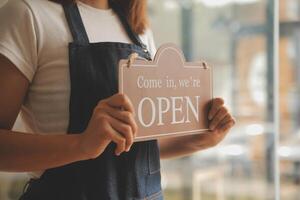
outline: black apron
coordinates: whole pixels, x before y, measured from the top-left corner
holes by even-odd
[[[31,180],[26,190],[21,197],[21,200],[137,200],[141,199],[162,200],[159,151],[157,141],[151,141],[134,143],[130,151],[119,156],[115,156],[114,151],[116,145],[112,142],[98,158],[90,160],[77,162],[61,167],[46,170],[40,178]],[[132,30],[121,7],[116,3],[110,0],[110,5],[113,10],[118,16],[124,27],[129,37],[134,44],[130,44],[110,42],[96,43],[90,43],[86,32],[76,3],[69,3],[63,5],[65,13],[74,42],[69,44],[69,55],[71,86],[70,108],[69,109],[70,115],[69,122],[68,133],[77,134],[82,133],[86,128],[91,117],[94,108],[100,100],[110,97],[118,92],[118,63],[120,59],[126,59],[131,53],[136,52],[140,56],[150,60],[150,55],[146,47]]]

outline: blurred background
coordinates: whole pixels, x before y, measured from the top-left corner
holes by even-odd
[[[163,162],[163,185],[167,200],[275,200],[275,186],[274,182],[276,174],[274,170],[274,154],[275,143],[274,118],[275,114],[273,97],[278,94],[273,94],[275,78],[273,74],[275,68],[274,63],[274,0],[165,0],[161,1],[151,0],[149,6],[152,26],[157,46],[167,41],[174,42],[181,46],[188,60],[205,60],[214,68],[214,96],[220,96],[225,98],[227,104],[231,109],[238,122],[236,126],[219,146],[196,154],[190,157]],[[293,66],[290,55],[287,51],[282,49],[281,56],[286,60],[281,66],[281,88],[282,96],[287,99],[287,95],[297,95],[296,89],[292,89],[291,75],[296,73],[292,72]],[[288,23],[297,21],[299,4],[300,1],[280,0],[282,4],[281,14]],[[291,129],[292,111],[297,109],[292,106],[288,107],[286,102],[282,102],[280,115],[287,120],[288,115],[289,120],[284,129],[288,139],[296,129]],[[300,194],[282,191],[282,199],[300,199]],[[286,36],[286,43],[293,44],[292,35]],[[285,168],[286,172],[293,176],[291,169]],[[297,190],[298,186],[291,182],[290,186]],[[296,58],[296,49],[291,46],[287,47],[292,49]],[[296,97],[292,97],[296,101],[292,103],[297,104]],[[287,161],[289,165],[292,161]]]
[[[281,162],[280,161],[281,173],[281,193],[282,199],[300,199],[300,189],[299,191],[300,183],[300,103],[299,99],[300,95],[300,36],[300,0],[280,0],[280,40],[279,44],[280,74],[280,128],[280,146],[278,151]]]
[[[162,161],[162,180],[166,200],[275,200],[275,180],[277,175],[274,166],[275,150],[275,134],[279,134],[278,155],[280,160],[281,200],[300,200],[300,100],[300,31],[300,0],[279,0],[280,32],[279,51],[280,67],[280,77],[274,77],[274,33],[274,0],[148,0],[151,24],[157,47],[166,42],[174,42],[182,48],[188,60],[205,60],[214,68],[214,95],[223,97],[238,123],[223,142],[215,148],[200,152],[192,156],[174,160]],[[15,200],[20,195],[27,178],[25,174],[5,173],[0,173],[0,200]],[[275,132],[274,115],[280,114],[280,133]],[[274,107],[274,97],[280,98],[279,114]],[[274,94],[274,82],[279,84],[279,91]]]

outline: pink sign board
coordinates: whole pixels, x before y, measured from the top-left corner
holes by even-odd
[[[161,137],[187,135],[203,133],[208,130],[208,121],[207,116],[208,108],[208,104],[212,98],[212,69],[203,62],[186,62],[182,52],[175,44],[165,44],[160,47],[157,52],[153,61],[149,61],[139,58],[130,63],[129,60],[121,60],[119,64],[119,91],[127,95],[131,100],[134,106],[136,115],[136,121],[138,125],[138,133],[135,141],[140,141],[156,139]]]

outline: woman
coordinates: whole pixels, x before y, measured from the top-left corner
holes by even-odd
[[[117,64],[120,59],[127,58],[133,51],[149,60],[153,57],[155,50],[152,34],[147,25],[146,8],[146,0],[84,0],[78,1],[56,0],[56,2],[44,0],[10,0],[0,11],[0,94],[0,170],[14,172],[33,172],[31,181],[21,199],[28,200],[77,200],[163,199],[160,182],[160,158],[165,159],[188,155],[215,145],[221,141],[235,122],[224,106],[221,98],[214,99],[208,116],[211,132],[206,134],[133,143],[137,128],[132,104],[126,95],[117,93]],[[18,132],[11,130],[19,112],[25,126]]]

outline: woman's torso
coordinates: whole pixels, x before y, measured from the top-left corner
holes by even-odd
[[[66,133],[69,121],[69,109],[70,87],[68,44],[73,40],[68,27],[63,10],[61,5],[44,0],[10,0],[8,4],[0,11],[0,24],[4,25],[0,32],[0,52],[9,58],[30,81],[30,86],[15,127],[15,130],[46,134],[56,133]],[[131,42],[115,13],[111,10],[99,10],[79,2],[79,9],[88,35],[91,42],[114,42],[131,43]],[[142,41],[147,45],[152,57],[155,52],[155,48],[151,32],[148,30],[145,34],[141,36]],[[41,173],[35,173],[38,177]]]

